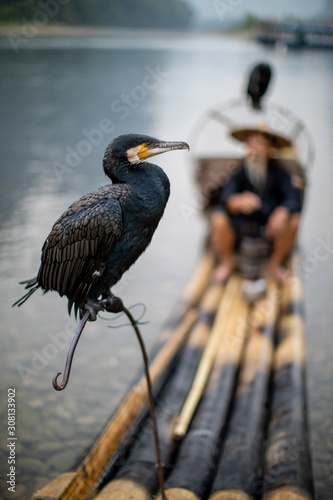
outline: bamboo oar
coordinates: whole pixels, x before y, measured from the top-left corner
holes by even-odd
[[[309,442],[306,409],[306,393],[305,370],[306,360],[305,337],[305,324],[303,310],[303,290],[300,278],[295,275],[284,285],[282,299],[282,313],[278,327],[277,345],[274,358],[273,391],[271,405],[271,418],[268,433],[268,439],[263,480],[265,492],[262,500],[308,500],[314,498],[314,491]]]
[[[228,425],[211,493],[210,500],[251,499],[258,495],[258,473],[260,479],[261,450],[265,420],[265,405],[267,397],[273,356],[273,348],[275,325],[279,308],[279,296],[278,289],[275,283],[269,282],[266,297],[256,303],[249,318],[249,334],[232,411]]]
[[[62,474],[34,495],[33,500],[84,500],[87,496],[108,462],[114,454],[133,423],[139,417],[146,405],[147,395],[146,381],[143,376],[138,383],[134,385],[85,459],[76,472]],[[153,360],[150,367],[151,378],[155,388],[162,377],[166,375],[168,367],[185,341],[191,328],[196,320],[197,314],[196,307],[210,278],[211,271],[214,266],[214,258],[208,251],[200,261],[193,275],[180,298],[176,313],[177,318],[172,318],[169,324],[178,324],[176,328],[166,327],[159,336],[157,343],[160,348]]]
[[[211,483],[221,432],[225,425],[233,393],[238,370],[246,340],[247,332],[249,305],[242,297],[240,288],[234,298],[230,313],[225,317],[226,321],[221,341],[217,349],[217,353],[207,386],[190,427],[181,445],[174,467],[165,484],[167,499],[184,500],[188,498],[204,498],[207,493],[207,486]]]
[[[233,274],[228,281],[224,295],[218,310],[211,334],[206,346],[190,391],[175,425],[173,433],[175,439],[182,439],[186,433],[199,402],[201,398],[209,377],[215,358],[218,347],[224,334],[229,314],[231,314],[232,305],[236,294],[240,286],[240,275]]]
[[[176,444],[172,439],[172,431],[174,420],[182,405],[190,388],[198,364],[209,335],[212,323],[223,291],[223,287],[215,284],[208,287],[201,301],[198,319],[190,334],[189,339],[172,374],[159,395],[156,405],[156,414],[159,426],[160,447],[163,461],[167,469],[172,459]],[[135,439],[135,443],[128,456],[125,464],[121,467],[116,476],[102,491],[97,497],[98,500],[118,500],[123,497],[135,500],[143,498],[143,491],[148,496],[153,494],[158,489],[157,476],[155,466],[155,454],[153,444],[150,420],[147,420],[140,433]]]

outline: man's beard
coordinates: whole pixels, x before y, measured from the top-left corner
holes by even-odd
[[[245,159],[245,170],[248,177],[250,181],[253,185],[256,191],[262,192],[264,188],[266,182],[267,174],[267,160],[262,155],[252,154]]]

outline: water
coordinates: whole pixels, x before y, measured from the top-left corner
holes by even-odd
[[[54,221],[73,200],[107,182],[101,168],[104,149],[113,136],[128,132],[140,132],[171,140],[186,140],[197,117],[209,107],[239,95],[244,84],[244,76],[249,67],[261,60],[272,62],[276,76],[270,98],[291,109],[308,124],[316,145],[316,162],[312,170],[300,239],[305,258],[302,270],[306,293],[309,405],[317,499],[331,499],[333,495],[332,462],[333,452],[331,423],[332,403],[332,292],[333,262],[331,241],[333,237],[331,224],[333,171],[332,166],[333,97],[332,92],[333,61],[331,52],[273,52],[245,40],[182,37],[164,38],[120,36],[107,39],[32,39],[16,54],[3,39],[0,46],[1,78],[1,189],[0,193],[1,269],[1,437],[0,448],[1,470],[8,472],[6,440],[7,389],[15,386],[17,397],[17,494],[11,494],[2,478],[2,498],[25,498],[70,466],[76,456],[91,443],[115,408],[141,365],[137,342],[130,328],[112,330],[101,320],[87,326],[76,353],[70,383],[64,392],[58,393],[51,388],[51,379],[56,372],[63,370],[67,349],[76,322],[66,314],[66,301],[51,293],[44,296],[38,292],[20,309],[11,309],[11,305],[23,292],[17,281],[35,276],[39,263],[41,247]],[[149,348],[190,275],[200,254],[205,227],[197,209],[197,198],[185,152],[174,152],[158,158],[157,163],[165,169],[171,181],[172,193],[167,209],[149,248],[125,277],[116,290],[127,305],[143,302],[147,307],[143,334]],[[326,242],[326,249],[317,251],[322,241]]]

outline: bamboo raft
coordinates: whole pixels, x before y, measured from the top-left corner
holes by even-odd
[[[150,371],[156,397],[156,407],[167,496],[168,500],[255,500],[312,500],[314,493],[306,408],[306,388],[305,375],[306,357],[302,283],[296,273],[281,287],[270,281],[264,296],[251,305],[244,299],[241,288],[243,278],[235,271],[225,286],[215,283],[211,276],[215,265],[214,256],[207,251],[200,262],[190,282],[185,289],[170,320],[159,336],[150,364]],[[148,500],[158,496],[158,481],[151,424],[148,411],[146,382],[143,375],[132,387],[96,442],[76,470],[61,475],[33,496],[33,500]]]

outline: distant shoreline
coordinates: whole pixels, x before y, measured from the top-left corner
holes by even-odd
[[[12,34],[28,37],[30,32],[31,38],[40,37],[71,37],[75,38],[82,37],[125,37],[129,36],[136,37],[149,37],[153,38],[175,36],[186,38],[199,37],[234,37],[238,38],[251,39],[255,37],[255,32],[251,30],[244,31],[222,32],[212,31],[212,32],[168,30],[163,30],[120,28],[113,28],[86,26],[50,25],[42,27],[21,23],[23,24],[0,24],[0,37],[6,37]]]

